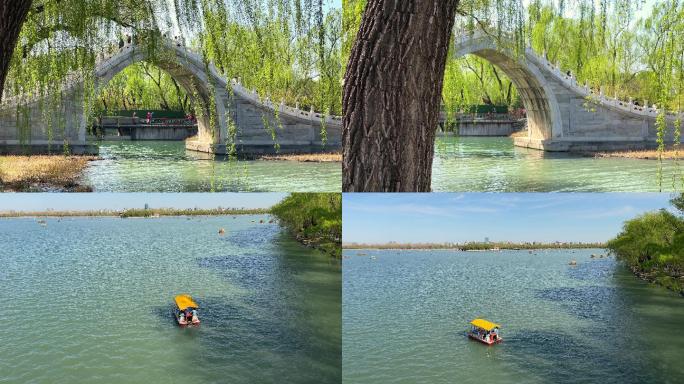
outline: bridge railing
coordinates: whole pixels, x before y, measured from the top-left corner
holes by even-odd
[[[298,104],[293,107],[286,105],[283,99],[277,104],[270,100],[270,99],[267,95],[263,100],[255,89],[249,90],[242,85],[239,79],[231,79],[231,84],[233,91],[241,97],[262,105],[279,113],[302,119],[313,120],[319,121],[324,119],[328,122],[338,122],[342,120],[341,116],[328,115],[315,112],[312,107],[309,111],[300,109]]]

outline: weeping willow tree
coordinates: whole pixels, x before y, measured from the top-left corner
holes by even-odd
[[[176,36],[201,53],[206,67],[212,61],[227,78],[240,78],[245,86],[256,89],[260,94],[328,114],[339,114],[341,110],[341,84],[340,45],[341,11],[332,8],[323,0],[196,0],[190,1],[140,0],[45,0],[17,1],[0,7],[0,96],[39,97],[45,99],[53,109],[64,103],[62,92],[75,75],[84,81],[86,111],[93,111],[96,100],[93,72],[97,59],[110,54],[127,40],[132,40],[151,53],[154,62],[162,35]],[[212,99],[200,113],[209,113],[210,129],[215,131],[216,117]],[[23,110],[19,103],[17,107],[18,114]],[[194,96],[195,90],[184,90]]]
[[[162,70],[153,65],[146,62],[138,62],[126,68],[112,78],[96,97],[95,114],[108,114],[112,111],[142,109],[156,109],[174,111],[182,111],[186,113],[190,113],[195,110],[192,96],[172,77]]]
[[[681,111],[684,31],[684,6],[681,0],[655,1],[651,15],[637,17],[642,3],[623,0],[533,0],[525,4],[520,0],[413,0],[399,3],[383,0],[347,0],[344,17],[343,58],[346,62],[343,104],[343,191],[426,191],[430,190],[434,135],[441,102],[453,107],[475,100],[500,74],[473,59],[457,60],[448,54],[453,34],[482,29],[498,40],[499,44],[519,55],[529,42],[535,50],[594,87],[604,86],[606,93],[620,97],[641,97],[658,104],[660,115],[657,123],[661,148],[667,129],[665,110]],[[680,122],[676,120],[674,135],[678,146]]]

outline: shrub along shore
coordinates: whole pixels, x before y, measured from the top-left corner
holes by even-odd
[[[348,243],[343,245],[343,249],[367,249],[390,250],[456,250],[460,251],[483,250],[526,250],[549,249],[576,249],[599,248],[605,248],[605,243],[578,243],[556,242],[552,243],[530,242],[519,243],[505,242],[468,242],[466,243],[394,243],[376,244]]]
[[[320,250],[337,258],[341,258],[342,216],[342,197],[340,193],[293,193],[272,208],[271,213],[279,219],[280,224],[286,228],[303,244]]]
[[[613,239],[607,243],[607,247],[616,255],[617,259],[625,263],[635,275],[642,279],[652,282],[684,295],[684,216],[684,194],[671,200],[673,206],[679,211],[680,216],[664,209],[658,211],[646,213],[624,223],[623,230]]]

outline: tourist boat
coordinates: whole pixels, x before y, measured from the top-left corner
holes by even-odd
[[[197,312],[199,306],[194,301],[190,295],[184,294],[175,296],[175,301],[177,308],[175,312],[174,316],[179,326],[183,327],[189,325],[198,326],[200,322]],[[189,321],[185,313],[189,313],[191,318]]]
[[[501,342],[503,340],[499,334],[499,330],[500,326],[487,320],[478,318],[470,322],[471,326],[471,330],[468,332],[468,336],[473,339],[481,342],[485,344],[490,345]]]

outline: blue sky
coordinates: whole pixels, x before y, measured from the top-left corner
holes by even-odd
[[[466,193],[386,194],[356,193],[343,195],[343,242],[383,243],[391,241],[402,242],[449,242],[482,241],[487,237],[492,241],[543,241],[580,241],[584,242],[605,241],[615,236],[620,230],[624,221],[647,211],[668,207],[669,194],[567,193]]]
[[[268,208],[283,199],[288,194],[282,193],[54,193],[2,193],[0,197],[0,211],[29,211],[60,210],[118,210],[126,208],[143,208],[146,202],[150,208],[214,208],[220,206],[226,208]]]

